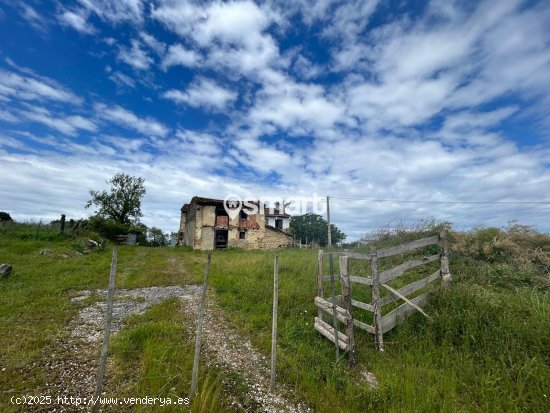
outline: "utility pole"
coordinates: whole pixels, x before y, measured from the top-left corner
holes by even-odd
[[[327,214],[328,230],[328,240],[327,245],[330,251],[331,244],[332,246],[331,239],[331,230],[330,211],[330,205],[329,196],[327,196],[326,199]]]

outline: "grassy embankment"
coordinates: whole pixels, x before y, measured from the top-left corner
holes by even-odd
[[[272,275],[273,255],[280,255],[278,380],[294,391],[295,397],[321,412],[392,411],[548,411],[550,394],[550,305],[548,287],[548,255],[550,237],[511,227],[507,232],[488,230],[453,235],[451,267],[454,279],[447,291],[434,291],[426,310],[432,317],[430,321],[417,314],[386,335],[386,352],[375,352],[370,334],[359,331],[355,334],[361,368],[350,371],[344,361],[335,364],[333,347],[313,330],[316,262],[316,250],[257,251],[250,252],[235,250],[215,252],[212,260],[211,287],[217,301],[240,332],[251,339],[260,352],[268,357],[270,350]],[[107,286],[110,251],[78,256],[71,251],[82,249],[78,241],[44,231],[36,241],[30,229],[28,238],[19,231],[0,234],[0,261],[13,263],[15,270],[10,277],[0,281],[0,318],[2,358],[1,389],[31,389],[40,387],[48,380],[41,371],[32,371],[32,363],[44,356],[44,350],[77,311],[68,299],[78,290]],[[186,322],[175,301],[169,301],[130,321],[127,329],[114,337],[111,353],[111,381],[125,384],[124,391],[134,395],[144,392],[151,395],[186,394],[189,387],[193,342],[186,338],[182,325]],[[181,248],[121,248],[117,288],[194,283],[201,280],[206,254]],[[221,389],[220,382],[239,382],[228,373],[214,368],[203,368],[202,395],[192,410],[208,411],[213,408],[198,405],[220,399],[215,391],[233,391],[246,403],[246,391],[239,386]],[[372,391],[360,377],[365,368],[377,375],[379,387]],[[397,280],[390,285],[396,287],[430,272],[430,268],[414,271],[404,280]],[[402,239],[404,234],[378,238],[378,243],[388,245]],[[351,267],[356,274],[368,274],[366,267],[354,262]],[[368,291],[357,289],[353,294],[368,302]],[[11,411],[5,394],[1,395],[2,410]],[[51,255],[39,256],[41,248],[52,248]],[[428,235],[429,231],[404,235],[412,238]],[[170,380],[154,378],[160,374],[171,376]],[[391,267],[395,262],[382,262],[382,266]]]

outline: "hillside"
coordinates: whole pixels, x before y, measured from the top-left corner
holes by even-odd
[[[416,314],[385,336],[386,352],[376,352],[369,334],[358,331],[356,338],[360,366],[350,371],[345,360],[334,363],[334,348],[313,329],[316,263],[316,250],[245,251],[233,250],[213,252],[209,288],[209,310],[212,323],[224,321],[206,335],[205,356],[201,360],[200,390],[191,411],[260,411],[262,402],[257,399],[251,377],[264,381],[263,359],[270,356],[273,255],[280,256],[278,367],[278,395],[290,406],[301,402],[315,412],[402,411],[466,411],[547,412],[549,407],[550,363],[549,237],[515,225],[503,231],[488,229],[453,234],[451,265],[453,281],[447,290],[434,290],[426,310],[432,321]],[[0,280],[0,366],[0,411],[39,411],[39,406],[18,406],[10,403],[10,397],[25,394],[58,396],[55,392],[67,380],[85,384],[73,388],[92,395],[100,346],[75,335],[83,309],[104,303],[111,258],[111,245],[84,254],[87,239],[59,235],[54,228],[19,227],[3,228],[0,235],[0,262],[13,264],[13,273]],[[122,295],[147,290],[132,302],[142,310],[121,321],[112,337],[105,386],[107,396],[186,396],[189,391],[194,341],[193,284],[202,283],[206,253],[180,248],[119,247],[117,286]],[[380,235],[375,242],[386,245],[431,231],[428,227],[424,232]],[[258,371],[247,371],[245,359],[231,364],[236,353],[254,358]],[[104,411],[157,411],[154,406],[116,407]],[[376,387],[364,379],[367,371],[376,376]],[[154,295],[166,292],[167,301],[155,302]],[[229,343],[221,360],[218,355],[224,340]],[[189,293],[189,301],[174,298]],[[168,406],[163,411],[182,411]]]

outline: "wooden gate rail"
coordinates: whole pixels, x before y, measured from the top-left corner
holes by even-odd
[[[326,253],[321,250],[318,253],[318,289],[315,304],[318,309],[318,315],[315,319],[315,329],[334,343],[335,328],[339,328],[324,321],[323,314],[332,315],[335,307],[338,322],[342,323],[344,327],[344,333],[338,331],[338,344],[341,349],[348,351],[350,362],[355,363],[355,349],[353,331],[354,327],[362,329],[374,335],[376,347],[382,352],[384,348],[383,335],[416,310],[429,317],[421,308],[428,296],[428,292],[410,299],[406,296],[412,294],[441,278],[443,287],[450,281],[448,254],[448,243],[444,227],[441,227],[438,235],[417,240],[396,246],[372,251],[368,253],[356,253],[347,251]],[[324,298],[324,281],[330,280],[331,276],[324,273],[324,259],[329,253],[340,258],[340,277],[333,277],[341,282],[342,295],[336,296],[335,303]],[[440,245],[440,253],[433,255],[407,261],[390,269],[378,272],[378,259],[402,254],[417,249],[436,244]],[[398,289],[391,288],[386,283],[403,275],[407,271],[440,260],[440,268],[432,274],[408,284]],[[370,261],[372,275],[368,277],[353,276],[348,274],[348,259],[356,259]],[[372,286],[372,303],[364,303],[352,298],[350,283],[355,283]],[[373,326],[353,318],[353,307],[373,313]],[[405,302],[382,317],[382,307],[401,300]],[[390,293],[382,298],[380,292],[381,288],[387,289]]]

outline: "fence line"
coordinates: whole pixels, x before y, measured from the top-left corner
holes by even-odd
[[[196,338],[195,347],[194,360],[192,374],[192,380],[190,392],[189,399],[192,400],[195,394],[198,381],[198,374],[200,354],[201,345],[202,331],[204,316],[206,299],[208,280],[210,269],[211,259],[211,255],[209,252],[207,259],[205,271],[205,275],[201,300],[198,317]]]
[[[314,302],[319,311],[315,321],[314,328],[338,347],[347,352],[351,364],[356,362],[354,335],[353,328],[356,327],[373,334],[376,348],[380,351],[384,350],[384,334],[392,329],[409,314],[418,311],[429,317],[420,306],[427,300],[428,292],[410,299],[406,296],[420,290],[440,278],[444,287],[450,280],[448,253],[448,242],[443,225],[438,235],[408,242],[400,245],[371,251],[367,253],[359,253],[346,251],[334,253],[319,250],[317,260],[317,296]],[[407,261],[384,271],[379,271],[378,259],[394,256],[432,245],[439,245],[441,251],[437,254]],[[434,273],[397,289],[389,286],[388,282],[402,276],[406,271],[436,261],[440,261],[440,268]],[[336,296],[333,293],[331,301],[324,298],[324,282],[330,280],[333,292],[334,275],[332,265],[328,277],[324,272],[324,258],[327,254],[330,260],[334,254],[340,258],[340,280],[343,294]],[[367,277],[348,275],[349,259],[356,259],[370,262],[371,276]],[[350,282],[371,286],[371,303],[365,303],[352,298]],[[373,325],[353,318],[353,307],[373,313]],[[401,300],[405,302],[387,314],[382,316],[382,307]],[[333,314],[332,325],[323,320],[324,314]],[[338,332],[338,322],[344,325],[344,333]],[[381,296],[381,289],[387,290],[389,295]]]
[[[108,293],[107,301],[106,320],[102,347],[99,366],[98,369],[95,398],[99,398],[101,395],[105,372],[109,341],[111,330],[112,315],[114,295],[115,291],[116,271],[118,248],[115,246],[113,250]],[[99,407],[98,405],[94,405],[91,412],[94,413],[98,411]]]

